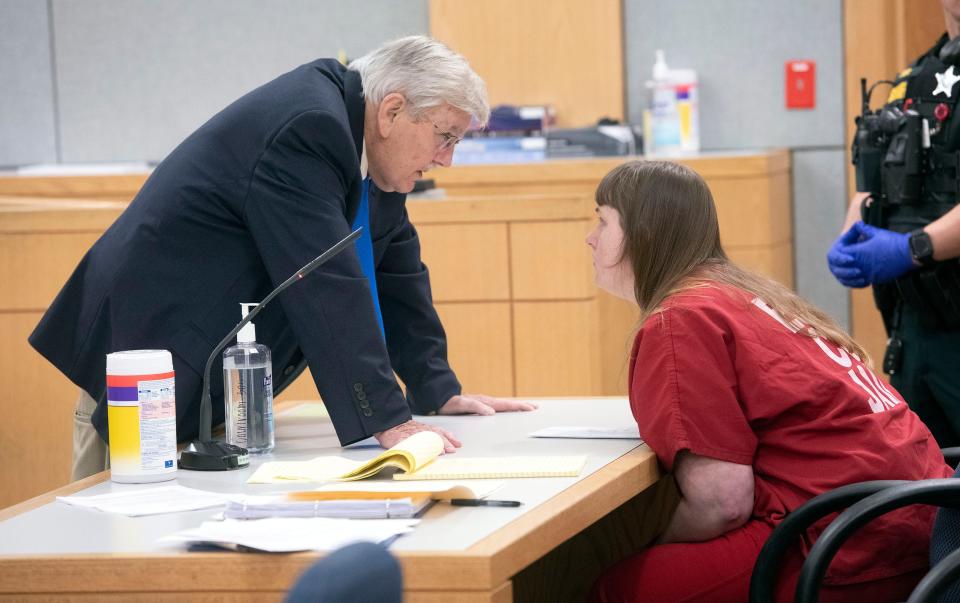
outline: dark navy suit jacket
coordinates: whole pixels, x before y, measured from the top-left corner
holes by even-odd
[[[105,354],[126,349],[169,349],[173,354],[176,383],[178,440],[183,441],[196,436],[202,371],[212,349],[241,318],[239,303],[261,301],[271,289],[349,233],[361,196],[360,154],[362,147],[364,103],[359,75],[330,60],[318,60],[293,70],[238,99],[199,128],[159,164],[130,205],[85,256],[30,337],[30,343],[81,388],[100,401],[92,422],[106,440]],[[448,364],[444,332],[432,304],[427,268],[421,263],[419,240],[405,210],[405,195],[384,193],[371,186],[370,215],[378,288],[386,335],[385,344],[375,316],[370,291],[352,247],[286,290],[256,317],[257,340],[272,348],[275,393],[280,391],[308,365],[343,445],[409,420],[412,410],[429,414],[461,390]],[[214,425],[223,421],[222,366],[218,358],[212,373]],[[407,385],[407,400],[396,383],[394,369]]]

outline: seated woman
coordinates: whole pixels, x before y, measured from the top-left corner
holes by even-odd
[[[778,522],[808,499],[839,486],[863,480],[939,478],[952,476],[932,435],[894,389],[875,376],[864,350],[828,316],[776,282],[732,264],[721,247],[716,209],[707,184],[692,170],[670,162],[638,161],[619,166],[602,180],[596,194],[599,223],[586,240],[592,251],[598,286],[639,306],[640,324],[630,359],[629,400],[641,433],[665,471],[672,472],[682,498],[658,543],[612,568],[596,583],[593,596],[596,601],[670,601],[745,602],[756,555]],[[835,558],[821,592],[821,601],[903,601],[925,571],[934,508],[910,507],[881,517],[848,541]],[[778,600],[791,600],[804,555],[826,524],[826,519],[810,529],[789,554],[780,573]]]

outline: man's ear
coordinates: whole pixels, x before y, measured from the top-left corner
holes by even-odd
[[[377,109],[377,122],[380,136],[385,138],[389,136],[399,117],[401,112],[405,109],[406,103],[405,97],[401,93],[394,92],[389,94],[382,100]]]

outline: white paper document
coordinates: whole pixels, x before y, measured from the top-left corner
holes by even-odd
[[[419,515],[433,500],[428,496],[382,499],[303,500],[291,500],[283,494],[272,496],[238,496],[227,501],[223,517],[230,519],[259,519],[271,517],[311,517],[363,519],[412,518]]]
[[[399,535],[411,532],[419,521],[415,519],[369,519],[361,520],[318,518],[268,518],[255,520],[239,520],[209,521],[196,528],[184,530],[162,538],[158,542],[164,544],[211,544],[229,547],[239,546],[266,552],[290,552],[310,550],[328,551],[359,541],[380,543]]]
[[[503,481],[483,480],[468,482],[444,481],[408,482],[374,480],[358,482],[344,482],[328,484],[313,490],[305,490],[259,496],[245,495],[231,495],[224,510],[224,517],[234,519],[257,519],[267,517],[314,517],[364,519],[411,518],[419,516],[433,500],[445,500],[453,498],[484,498],[503,485]]]
[[[98,495],[57,497],[58,501],[74,506],[84,507],[106,512],[132,516],[142,516],[190,511],[223,506],[230,495],[184,487],[179,485],[164,486],[126,490]]]
[[[635,425],[615,428],[580,426],[557,426],[544,428],[529,434],[530,437],[545,438],[603,439],[637,439],[642,441],[638,426]]]

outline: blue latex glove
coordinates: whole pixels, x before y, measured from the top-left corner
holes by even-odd
[[[828,267],[836,279],[844,286],[854,288],[865,288],[869,283],[860,268],[855,265],[854,257],[845,251],[844,248],[857,242],[860,235],[852,226],[834,242],[827,255]]]
[[[909,235],[871,226],[858,221],[840,238],[828,254],[831,270],[841,283],[853,287],[862,287],[868,284],[878,284],[897,278],[915,267],[909,246]]]

